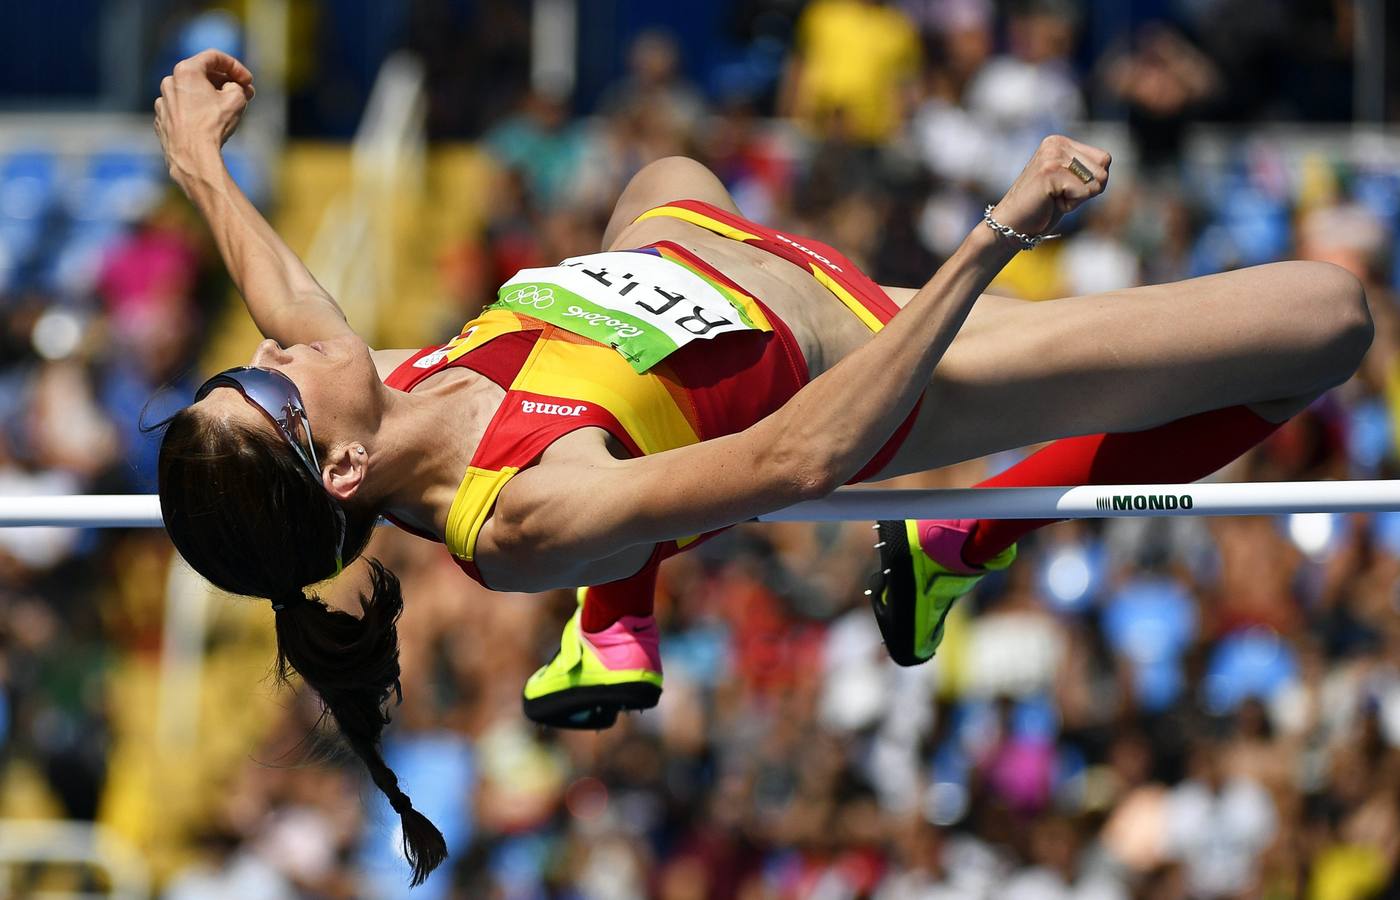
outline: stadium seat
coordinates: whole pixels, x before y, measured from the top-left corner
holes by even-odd
[[[1162,577],[1145,576],[1130,580],[1117,591],[1104,610],[1102,625],[1110,646],[1133,664],[1135,672],[1134,687],[1139,703],[1150,711],[1163,710],[1177,699],[1184,681],[1180,657],[1189,647],[1197,627],[1195,603],[1185,587],[1179,583]]]
[[[166,189],[159,156],[150,153],[125,150],[112,150],[96,154],[89,159],[85,173],[67,186],[66,204],[69,215],[77,222],[131,223],[140,218],[158,202]]]
[[[1247,698],[1254,697],[1267,701],[1280,689],[1297,678],[1298,666],[1294,651],[1271,629],[1254,628],[1227,637],[1218,644],[1208,663],[1203,684],[1205,707],[1218,715],[1232,712]]]

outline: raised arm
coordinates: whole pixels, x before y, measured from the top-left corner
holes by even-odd
[[[155,128],[162,145],[170,176],[196,207],[208,225],[227,268],[260,332],[286,346],[353,332],[341,309],[234,183],[222,160],[221,147],[235,129],[254,93],[252,73],[235,58],[215,50],[206,50],[177,64],[172,74],[161,81],[161,97],[155,101]]]
[[[498,553],[506,569],[528,561],[537,575],[543,563],[557,559],[561,572],[581,560],[598,559],[629,546],[682,537],[722,527],[803,500],[826,495],[850,478],[877,452],[918,400],[977,297],[1017,250],[1018,245],[980,224],[913,299],[871,340],[801,390],[778,411],[740,433],[638,459],[592,461],[586,466],[540,467],[521,473],[505,488],[477,546],[487,553]],[[1028,235],[1051,230],[1063,215],[1105,189],[1110,161],[1108,153],[1058,136],[1046,139],[993,213],[998,221]],[[1065,167],[1077,156],[1094,176],[1085,184]]]

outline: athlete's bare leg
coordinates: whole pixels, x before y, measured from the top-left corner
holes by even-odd
[[[668,157],[653,162],[642,168],[629,182],[619,197],[605,230],[602,245],[605,250],[612,249],[619,236],[643,212],[673,200],[688,199],[704,201],[738,215],[740,211],[721,181],[704,165],[686,157]]]
[[[980,297],[935,374],[912,432],[880,478],[920,471],[998,451],[1074,435],[1142,430],[1200,412],[1243,404],[1270,421],[1283,421],[1353,373],[1370,342],[1372,326],[1359,282],[1339,268],[1322,263],[1286,262],[1162,285],[1034,303],[990,295]],[[739,213],[722,182],[701,163],[675,156],[645,166],[625,187],[605,231],[604,248],[611,248],[640,213],[676,198],[697,199]],[[870,332],[830,297],[837,314],[820,317],[822,369],[871,337]],[[915,289],[884,288],[898,306],[907,303]]]
[[[1044,302],[1028,302],[987,295],[980,298],[937,370],[910,436],[880,478],[918,471],[1007,449],[1073,435],[1141,430],[1208,410],[1243,404],[1270,421],[1283,421],[1355,371],[1371,340],[1372,325],[1360,283],[1343,269],[1323,263],[1285,262],[1172,283]],[[915,290],[886,288],[893,300],[903,307]]]

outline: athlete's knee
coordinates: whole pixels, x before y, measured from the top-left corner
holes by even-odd
[[[709,168],[697,160],[690,157],[676,155],[660,158],[647,165],[643,170],[653,170],[659,177],[698,177],[717,178]]]
[[[662,185],[674,184],[679,188],[698,179],[709,179],[718,183],[718,179],[711,170],[696,160],[682,156],[670,156],[655,160],[642,167],[629,181],[628,188],[636,187],[645,190],[653,190]],[[679,194],[672,199],[681,199]]]
[[[703,200],[732,211],[738,212],[719,178],[701,163],[687,157],[671,156],[656,160],[642,167],[628,182],[619,198],[604,233],[603,249],[612,249],[624,231],[646,210],[678,199],[694,199]]]
[[[1311,315],[1316,323],[1317,357],[1327,370],[1327,374],[1339,382],[1347,379],[1358,369],[1374,338],[1374,326],[1362,283],[1350,272],[1333,264],[1318,262],[1299,263],[1306,268],[1304,276],[1312,302]]]

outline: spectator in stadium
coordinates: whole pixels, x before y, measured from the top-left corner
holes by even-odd
[[[671,119],[683,131],[688,132],[696,127],[706,111],[703,97],[695,87],[686,81],[680,71],[680,50],[673,36],[662,30],[647,30],[635,37],[628,52],[628,71],[625,77],[608,88],[598,102],[599,112],[606,116],[624,116],[645,115]]]
[[[1145,175],[1172,177],[1180,156],[1187,126],[1219,88],[1219,74],[1209,59],[1174,29],[1164,23],[1154,22],[1142,27],[1134,37],[1134,46],[1106,63],[1105,81],[1108,87],[1128,108],[1128,121]]]
[[[1077,22],[1075,5],[1067,0],[1020,0],[1013,4],[1008,26],[1008,52],[992,57],[973,76],[962,97],[968,111],[980,125],[984,136],[983,180],[989,184],[1003,184],[1019,170],[1020,161],[1045,134],[1073,131],[1084,115],[1085,107],[1080,88],[1068,61]]]
[[[818,0],[804,10],[798,23],[795,49],[789,61],[780,98],[780,111],[793,116],[819,136],[865,146],[874,146],[892,137],[901,126],[919,70],[921,49],[917,30],[903,13],[885,0]]]

